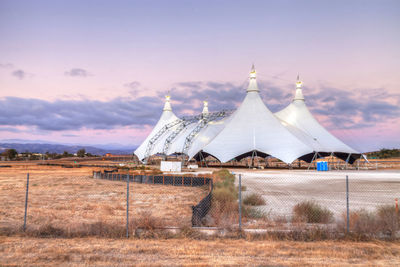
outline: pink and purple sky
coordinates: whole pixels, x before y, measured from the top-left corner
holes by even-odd
[[[174,111],[178,116],[201,111],[202,100],[208,99],[211,111],[237,107],[245,96],[248,75],[252,62],[256,66],[261,93],[266,104],[273,111],[277,111],[290,103],[295,89],[294,83],[298,72],[304,83],[303,92],[310,110],[323,125],[349,145],[363,152],[384,148],[400,148],[400,1],[215,1],[40,1],[0,0],[0,140],[9,139],[42,140],[61,143],[84,144],[118,143],[124,145],[137,145],[144,139],[160,116],[165,95],[170,90]]]

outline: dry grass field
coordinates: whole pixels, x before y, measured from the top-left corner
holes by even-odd
[[[260,240],[253,236],[217,238],[202,238],[190,230],[192,210],[191,206],[199,202],[207,193],[205,189],[131,183],[130,197],[131,233],[138,227],[175,225],[184,228],[181,233],[173,236],[161,235],[150,235],[138,237],[124,238],[125,228],[126,182],[92,179],[92,168],[65,168],[22,163],[18,163],[9,168],[0,168],[0,259],[0,266],[127,266],[137,265],[142,266],[183,266],[233,265],[270,266],[302,266],[306,265],[325,266],[359,265],[380,266],[393,266],[400,265],[400,242],[378,242],[328,241],[302,242],[279,240],[272,238]],[[22,233],[26,175],[30,172],[30,184],[27,233]]]
[[[46,166],[26,165],[15,164],[12,168],[0,168],[0,175],[0,232],[14,232],[19,230],[23,224],[25,194],[26,172],[30,173],[29,201],[27,221],[27,231],[45,231],[50,226],[71,234],[75,232],[90,231],[86,228],[109,226],[123,232],[126,218],[126,183],[121,181],[112,181],[95,179],[91,178],[92,168],[66,168]],[[203,188],[190,188],[130,183],[130,216],[137,223],[139,219],[152,217],[153,223],[165,226],[191,226],[192,206],[198,203],[207,193]]]
[[[222,265],[249,266],[344,266],[352,265],[361,266],[400,266],[400,243],[368,242],[361,243],[355,242],[333,241],[307,242],[281,241],[259,241],[227,239],[203,240],[197,240],[184,238],[172,239],[128,239],[83,238],[61,239],[14,237],[4,237],[0,238],[0,266],[63,266],[67,265],[78,266],[172,266],[218,266]]]

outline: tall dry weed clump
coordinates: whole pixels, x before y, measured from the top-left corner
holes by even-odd
[[[266,204],[266,202],[262,196],[262,195],[256,193],[252,193],[244,197],[243,202],[244,205],[255,206],[261,206]]]
[[[210,224],[225,227],[229,226],[236,223],[238,214],[238,203],[237,205],[238,195],[237,189],[235,186],[235,176],[226,169],[221,169],[223,170],[214,171],[213,174],[214,179],[213,182],[214,187],[212,195],[212,205],[210,213],[211,217],[211,221]]]
[[[398,238],[400,229],[400,214],[396,210],[394,205],[384,205],[378,207],[372,211],[368,211],[364,209],[354,210],[356,211],[350,211],[349,216],[349,229],[352,236],[357,238],[361,240],[373,238],[382,238],[382,237],[391,239]],[[346,231],[346,223],[347,217],[346,213],[342,213],[342,221],[338,223],[338,228]]]
[[[378,207],[376,212],[379,219],[379,223],[381,230],[384,234],[388,235],[391,237],[395,237],[397,232],[400,231],[400,213],[396,209],[394,205],[384,205],[379,207]]]
[[[312,223],[330,223],[334,221],[333,213],[329,210],[327,208],[323,207],[318,203],[314,201],[304,201],[297,204],[293,207],[293,221],[297,222]]]
[[[365,239],[366,238],[370,238],[378,234],[379,230],[379,222],[375,212],[371,211],[368,211],[364,209],[358,209],[360,210],[350,211],[349,214],[349,229],[352,234],[352,236],[359,240]],[[338,225],[341,230],[346,231],[346,226],[347,216],[345,211],[342,216],[342,220]]]

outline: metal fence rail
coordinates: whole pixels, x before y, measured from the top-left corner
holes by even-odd
[[[179,186],[183,186],[194,187],[208,185],[212,183],[212,178],[208,177],[179,176],[171,175],[129,175],[129,180],[133,182],[139,183],[150,184],[157,184]],[[128,174],[124,174],[109,172],[93,172],[93,178],[110,180],[117,181],[125,181]]]

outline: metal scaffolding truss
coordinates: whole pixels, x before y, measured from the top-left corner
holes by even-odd
[[[163,154],[166,155],[167,155],[168,151],[170,145],[173,141],[187,126],[196,122],[195,120],[182,120],[180,124],[178,126],[168,137],[165,141],[163,148]]]
[[[166,132],[173,127],[182,122],[182,120],[180,119],[178,119],[166,125],[162,128],[150,139],[146,148],[145,157],[145,158],[144,162],[147,163],[148,158],[151,154],[152,149],[153,149],[155,144],[160,137]]]
[[[145,163],[147,163],[147,160],[151,154],[155,144],[156,144],[160,137],[164,135],[167,131],[176,126],[177,126],[175,130],[169,135],[164,144],[163,153],[166,154],[168,150],[169,146],[182,130],[186,128],[188,125],[199,122],[195,129],[189,134],[191,137],[189,141],[185,140],[185,147],[187,146],[189,149],[192,140],[201,129],[205,127],[208,122],[228,116],[232,114],[233,110],[225,110],[206,114],[201,114],[193,116],[189,116],[183,117],[172,122],[166,125],[162,128],[150,139],[148,144],[146,148],[145,157]]]
[[[207,126],[209,122],[221,119],[226,117],[232,114],[234,110],[224,110],[217,112],[208,114],[207,116],[203,116],[203,117],[199,122],[196,127],[192,130],[186,138],[185,141],[182,152],[183,155],[187,154],[188,151],[199,132]],[[183,156],[182,161],[184,164],[184,158]]]

